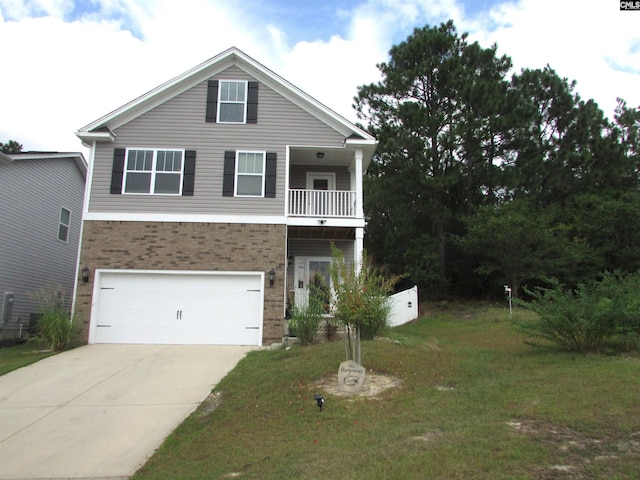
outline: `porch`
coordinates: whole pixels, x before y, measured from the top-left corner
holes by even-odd
[[[296,305],[306,305],[311,291],[325,290],[330,291],[332,284],[330,269],[332,261],[331,244],[335,245],[343,254],[348,262],[352,263],[355,253],[355,247],[354,229],[312,228],[289,227],[288,231],[287,254],[287,274],[286,279],[287,305],[290,311]],[[330,236],[320,235],[321,231],[326,234],[332,232]],[[312,231],[317,234],[311,237]]]
[[[344,148],[328,147],[291,147],[288,171],[286,196],[287,206],[287,216],[303,221],[312,218],[334,220],[363,219],[362,198],[362,183],[363,167],[360,154],[363,152]],[[323,221],[314,224],[324,225]]]
[[[362,196],[363,156],[363,151],[358,148],[350,148],[348,140],[343,146],[325,147],[298,146],[290,148],[286,187],[287,239],[287,259],[286,294],[289,306],[306,304],[312,291],[331,291],[330,265],[332,261],[331,252],[332,244],[342,251],[348,263],[359,262],[362,253],[365,222],[362,204]]]

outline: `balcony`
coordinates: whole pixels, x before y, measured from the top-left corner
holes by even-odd
[[[303,217],[323,217],[348,218],[356,216],[356,191],[328,190],[289,189],[289,215]]]

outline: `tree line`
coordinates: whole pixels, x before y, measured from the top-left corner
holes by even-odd
[[[575,82],[560,77],[550,66],[513,73],[511,58],[497,55],[497,45],[484,49],[476,42],[472,43],[449,21],[438,26],[418,28],[403,42],[391,48],[388,61],[378,65],[383,80],[359,87],[354,106],[364,127],[379,140],[378,150],[365,179],[366,250],[377,263],[417,284],[430,295],[489,296],[500,294],[508,284],[517,295],[523,285],[537,285],[552,277],[569,286],[588,281],[605,272],[634,273],[640,265],[640,108],[631,108],[620,98],[612,120],[607,119],[594,100],[583,100],[575,91]]]

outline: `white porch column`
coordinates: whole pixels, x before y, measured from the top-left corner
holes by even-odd
[[[356,149],[354,153],[354,162],[353,175],[352,179],[354,182],[353,186],[356,193],[356,197],[355,214],[357,218],[364,218],[363,205],[363,149]]]
[[[361,268],[363,248],[364,228],[360,227],[355,228],[354,253],[354,259],[355,271],[359,272]]]

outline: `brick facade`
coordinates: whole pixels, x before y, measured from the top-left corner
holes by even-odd
[[[80,338],[87,343],[88,336],[94,275],[95,269],[180,270],[221,271],[268,271],[273,268],[276,272],[274,286],[270,288],[268,277],[265,273],[264,304],[263,346],[282,340],[284,329],[284,292],[286,248],[286,226],[267,224],[230,224],[155,222],[85,221],[81,246],[80,267],[87,265],[91,272],[89,283],[79,282],[76,297],[75,317],[80,326]]]

